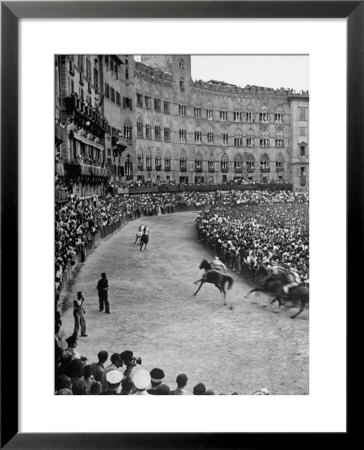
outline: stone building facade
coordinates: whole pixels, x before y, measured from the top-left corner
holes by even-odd
[[[309,176],[309,99],[308,92],[297,93],[289,89],[275,89],[253,86],[240,87],[220,81],[191,80],[191,57],[187,55],[144,55],[138,63],[129,55],[73,56],[62,56],[58,66],[60,94],[56,100],[56,122],[58,116],[66,128],[61,152],[69,163],[76,160],[83,148],[77,141],[89,146],[89,151],[98,155],[111,181],[173,181],[177,183],[224,183],[242,179],[247,181],[266,182],[281,180],[293,182],[294,188],[308,188]],[[104,134],[100,141],[91,134],[85,136],[84,129],[72,132],[73,115],[66,109],[66,117],[62,116],[62,99],[76,95],[105,119]],[[91,79],[86,86],[79,83],[86,75],[86,81],[91,72]],[[73,75],[70,68],[73,62]]]

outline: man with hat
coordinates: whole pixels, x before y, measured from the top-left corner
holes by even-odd
[[[99,299],[99,311],[103,311],[105,304],[105,313],[109,314],[110,312],[109,304],[108,299],[108,280],[105,272],[101,273],[101,278],[98,282],[97,287]]]
[[[121,388],[121,382],[123,378],[123,374],[118,370],[111,370],[106,374],[107,390],[103,392],[99,395],[116,395],[120,394]]]
[[[182,373],[183,374],[179,374],[176,379],[177,387],[178,388],[173,391],[171,391],[171,395],[185,395],[187,394],[185,389],[188,381],[187,375]]]
[[[110,371],[117,370],[122,374],[123,377],[122,369],[121,369],[123,364],[119,354],[115,353],[113,355],[112,353],[110,360],[111,360],[111,364],[107,367],[105,369],[101,377],[102,390],[105,391],[107,390],[107,375]]]
[[[151,381],[151,377],[149,372],[145,369],[141,368],[133,373],[132,380],[134,384],[136,391],[134,395],[150,395],[147,391],[150,385]]]
[[[164,371],[158,368],[154,368],[150,371],[151,383],[151,387],[148,391],[148,393],[152,395],[156,395],[156,391],[157,387],[161,385],[165,377]]]
[[[74,335],[77,336],[78,334],[79,329],[81,326],[81,336],[86,337],[87,337],[86,330],[86,323],[84,318],[85,310],[83,307],[84,299],[83,293],[80,290],[77,294],[77,298],[74,300],[73,304],[74,308],[73,312],[74,320]]]

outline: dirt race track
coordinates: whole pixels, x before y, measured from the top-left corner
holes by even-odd
[[[243,298],[253,286],[231,271],[235,283],[228,293],[228,300],[232,301],[233,309],[224,306],[223,299],[217,288],[210,284],[205,284],[197,295],[193,296],[197,286],[192,283],[203,275],[198,266],[204,257],[212,259],[207,249],[196,240],[194,225],[197,211],[159,216],[147,217],[131,222],[96,248],[81,268],[72,288],[72,300],[78,290],[82,290],[85,296],[87,331],[88,337],[79,337],[77,351],[88,358],[90,362],[97,361],[97,351],[106,350],[111,354],[129,349],[138,357],[142,357],[144,367],[149,370],[156,366],[162,368],[166,375],[165,382],[174,390],[176,375],[182,372],[186,373],[189,379],[187,389],[190,394],[195,384],[202,382],[216,393],[230,394],[234,392],[245,395],[266,386],[272,395],[300,395],[309,393],[309,313],[307,309],[294,321],[288,316],[297,310],[283,308],[277,313],[273,313],[278,306],[262,308],[268,299],[262,294],[254,294],[249,298]],[[110,315],[99,312],[96,285],[102,271],[107,273],[109,284]],[[150,227],[150,240],[146,251],[141,252],[134,244],[136,232],[142,222]],[[72,307],[64,313],[63,322],[67,337],[73,332]]]

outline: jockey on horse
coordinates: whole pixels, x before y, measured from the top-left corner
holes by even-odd
[[[283,293],[288,295],[291,288],[297,286],[301,285],[301,279],[294,265],[291,265],[287,270],[282,267],[274,260],[271,261],[267,261],[267,264],[264,266],[268,273],[270,274],[267,279],[268,280],[280,279],[282,282],[282,289]]]
[[[211,270],[216,270],[218,271],[227,272],[227,268],[222,262],[217,255],[216,255],[214,259],[211,261],[209,263],[211,267]]]
[[[142,223],[139,227],[138,232],[136,235],[136,237],[135,244],[139,244],[140,242],[141,237],[145,228],[145,227]]]
[[[291,265],[289,269],[287,270],[286,275],[286,280],[290,282],[289,283],[284,285],[282,289],[284,293],[288,295],[289,294],[289,290],[293,287],[298,286],[301,284],[301,280],[300,276],[297,271],[295,266]]]

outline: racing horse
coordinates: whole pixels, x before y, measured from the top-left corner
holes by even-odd
[[[224,304],[227,305],[226,296],[225,284],[228,283],[227,289],[231,288],[233,284],[233,279],[231,276],[223,274],[222,272],[216,270],[212,270],[212,267],[208,261],[205,258],[201,263],[199,269],[205,269],[205,273],[201,279],[194,282],[196,284],[201,283],[197,290],[194,294],[194,297],[198,293],[204,283],[211,283],[215,285],[220,291],[224,298]],[[231,303],[230,309],[233,308]]]
[[[145,227],[142,236],[141,234],[140,243],[140,250],[141,252],[144,244],[145,247],[145,251],[147,246],[147,245],[149,241],[149,235],[146,228]]]
[[[140,225],[139,230],[138,228],[138,233],[136,234],[136,238],[135,243],[136,245],[140,245],[141,236],[142,236],[144,229],[145,228],[144,225]]]
[[[135,244],[138,245],[140,244],[140,241],[143,233],[141,232],[143,231],[138,231],[138,234],[137,232],[136,237]]]
[[[248,297],[251,293],[256,292],[263,292],[267,294],[273,295],[271,302],[263,306],[264,307],[271,305],[277,300],[279,307],[283,304],[283,299],[296,303],[300,302],[300,307],[297,313],[290,316],[293,320],[300,314],[301,314],[305,307],[309,302],[309,288],[300,283],[300,285],[291,287],[288,294],[284,293],[283,290],[284,280],[279,276],[272,276],[266,279],[262,287],[255,288],[248,292],[245,297]]]

